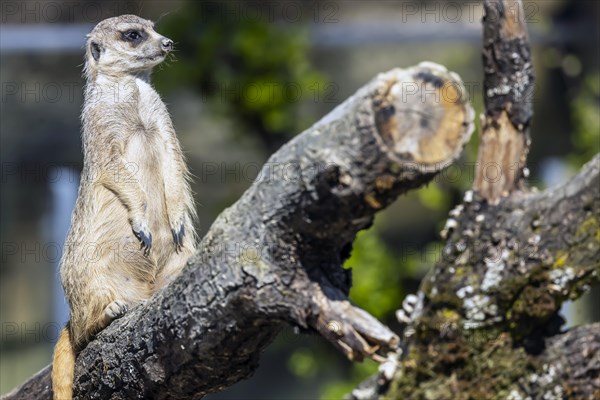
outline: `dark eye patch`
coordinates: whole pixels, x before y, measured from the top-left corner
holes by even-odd
[[[147,35],[145,31],[141,30],[139,30],[132,29],[122,32],[121,31],[122,40],[133,43],[134,44],[138,44],[144,40],[146,39]]]

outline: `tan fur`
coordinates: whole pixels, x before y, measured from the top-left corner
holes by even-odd
[[[55,400],[61,399],[70,399],[72,396],[72,385],[74,377],[74,368],[70,367],[75,365],[75,351],[70,339],[70,332],[67,326],[60,332],[60,334],[54,350],[52,374],[53,390],[53,395]]]
[[[71,312],[67,333],[61,334],[55,350],[53,369],[54,399],[70,399],[73,381],[74,357],[69,356],[68,342],[73,355],[87,344],[91,337],[128,309],[146,299],[177,276],[194,250],[196,243],[194,224],[196,214],[192,194],[188,182],[188,170],[167,109],[149,82],[151,69],[162,62],[169,50],[165,38],[155,32],[151,22],[132,15],[126,15],[101,21],[88,36],[84,71],[87,81],[84,106],[82,110],[84,163],[79,191],[60,268],[61,278]],[[133,30],[146,33],[143,40],[133,42],[122,35]],[[151,234],[152,248],[140,248]],[[184,234],[178,245],[175,234],[180,232]]]

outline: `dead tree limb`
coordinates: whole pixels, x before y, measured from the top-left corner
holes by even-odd
[[[170,286],[105,329],[77,357],[75,392],[78,399],[131,398],[183,399],[200,398],[250,376],[257,366],[261,350],[273,340],[284,323],[318,331],[350,358],[377,357],[378,348],[395,348],[398,342],[397,336],[371,316],[347,302],[347,296],[351,281],[350,271],[340,268],[350,251],[356,232],[371,225],[375,213],[388,205],[400,194],[424,184],[459,155],[472,130],[472,113],[459,78],[442,67],[423,63],[418,67],[381,74],[319,122],[283,147],[269,159],[257,179],[240,200],[221,214],[202,241],[199,249],[181,276]],[[6,398],[51,398],[48,367]]]
[[[529,127],[533,112],[532,102],[533,98],[534,79],[524,11],[520,0],[499,0],[484,2],[483,41],[484,92],[485,114],[482,118],[479,153],[474,184],[474,190],[491,203],[496,203],[501,196],[506,196],[518,188],[524,175],[525,163],[530,143]]]

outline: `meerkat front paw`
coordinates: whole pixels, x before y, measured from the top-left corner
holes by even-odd
[[[104,310],[105,317],[111,321],[118,318],[122,316],[127,312],[128,308],[128,304],[121,300],[115,300],[108,305]]]
[[[132,229],[135,236],[140,241],[141,245],[140,249],[142,249],[145,256],[149,255],[152,245],[152,236],[146,223],[139,221],[134,221],[132,224]]]

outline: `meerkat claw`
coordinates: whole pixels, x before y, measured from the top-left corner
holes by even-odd
[[[185,235],[185,228],[183,224],[180,227],[178,232],[177,232],[173,229],[171,230],[173,237],[174,242],[175,244],[176,252],[180,252],[182,250],[183,244],[183,239]]]
[[[148,256],[150,252],[152,245],[152,234],[150,233],[145,233],[144,231],[140,231],[138,232],[134,231],[135,236],[136,236],[141,243],[140,247],[143,251],[145,256]]]

